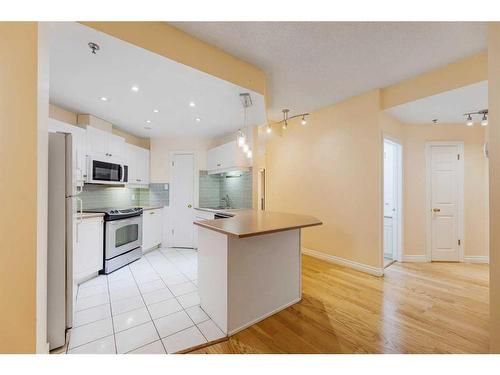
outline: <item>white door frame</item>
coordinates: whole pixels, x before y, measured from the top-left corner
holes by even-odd
[[[392,222],[396,224],[396,233],[397,240],[394,245],[395,249],[393,252],[395,261],[402,262],[403,250],[402,248],[403,244],[404,229],[403,222],[403,178],[404,174],[403,161],[403,149],[402,142],[398,139],[384,133],[382,141],[382,162],[384,164],[384,145],[385,141],[389,142],[396,146],[396,151],[395,160],[397,173],[395,177],[397,186],[396,191],[396,212],[397,218]],[[382,177],[382,197],[381,201],[382,205],[382,237],[383,239],[384,227],[383,223],[384,209],[384,180]],[[384,261],[383,246],[382,247],[382,265]],[[384,165],[382,164],[382,173],[383,175]]]
[[[426,262],[432,262],[432,235],[431,190],[431,146],[449,146],[451,145],[458,146],[460,157],[457,170],[458,192],[458,196],[457,223],[458,221],[457,235],[460,240],[459,251],[459,263],[464,261],[465,236],[464,227],[464,162],[464,141],[429,141],[425,143],[426,163]]]
[[[194,193],[194,198],[193,207],[198,207],[199,203],[199,184],[198,159],[198,155],[197,151],[191,150],[176,150],[169,152],[168,166],[169,168],[169,181],[170,179],[169,188],[169,211],[167,216],[168,224],[168,243],[170,247],[173,243],[172,231],[173,227],[171,219],[172,219],[171,209],[173,198],[173,192],[175,188],[172,177],[173,175],[172,164],[175,155],[193,154],[193,171],[194,181],[193,185]]]

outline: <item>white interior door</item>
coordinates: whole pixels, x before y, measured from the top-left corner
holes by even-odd
[[[430,144],[428,150],[429,164],[429,190],[430,240],[431,260],[436,261],[459,261],[461,257],[460,255],[461,245],[461,206],[463,198],[463,174],[462,145],[457,143],[455,144]]]
[[[193,241],[194,193],[194,188],[195,184],[194,177],[194,167],[195,165],[193,153],[176,153],[172,155],[171,171],[172,175],[171,198],[172,246],[177,247],[187,247],[192,248],[194,245]]]
[[[384,152],[383,156],[384,168],[384,199],[383,212],[384,216],[383,220],[384,224],[384,258],[400,261],[401,256],[402,236],[402,186],[403,182],[402,175],[402,145],[390,139],[384,139]]]

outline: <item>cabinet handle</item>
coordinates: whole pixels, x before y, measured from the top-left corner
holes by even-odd
[[[155,212],[152,211],[151,213],[150,211],[150,215],[154,214]]]
[[[221,163],[217,163],[217,166],[220,167],[221,165]]]

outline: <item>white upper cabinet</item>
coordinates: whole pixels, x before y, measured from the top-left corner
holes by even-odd
[[[125,142],[124,138],[114,135],[109,132],[101,130],[91,126],[87,126],[86,132],[87,150],[87,154],[102,160],[111,159],[115,161],[125,161]]]
[[[121,137],[108,133],[109,134],[108,139],[108,151],[111,157],[118,160],[122,160],[122,161],[126,160],[125,139]]]
[[[208,173],[222,173],[237,170],[241,170],[249,168],[251,165],[251,161],[237,144],[236,140],[235,140],[210,149],[207,151],[207,167]]]
[[[127,152],[127,156],[126,160],[128,164],[128,184],[135,184],[144,185],[149,184],[150,178],[150,151],[130,144],[126,144]]]

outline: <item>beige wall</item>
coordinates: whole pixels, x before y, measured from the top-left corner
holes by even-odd
[[[279,136],[269,142],[266,148],[265,162],[267,170],[267,198],[268,210],[313,215],[323,221],[323,225],[303,230],[302,246],[378,268],[382,267],[382,139],[378,121],[379,109],[379,91],[372,91],[318,111],[311,114],[305,128],[295,121]]]
[[[301,213],[315,215],[324,222],[323,226],[304,230],[303,246],[339,257],[380,268],[381,256],[381,234],[382,196],[381,177],[382,137],[387,136],[399,140],[403,146],[404,190],[404,222],[403,255],[425,255],[426,247],[426,162],[425,145],[427,141],[463,141],[465,178],[464,195],[465,256],[488,256],[487,227],[488,223],[487,162],[483,155],[483,145],[485,138],[485,129],[479,126],[469,128],[462,124],[418,125],[404,124],[388,114],[379,110],[376,91],[353,98],[311,114],[309,125],[305,127],[295,124],[267,144],[263,163],[268,171],[267,202],[269,210]]]
[[[485,141],[486,129],[479,126],[470,128],[460,124],[441,124],[437,125],[427,124],[404,124],[385,112],[381,112],[380,118],[383,134],[396,139],[403,145],[404,191],[404,214],[403,255],[425,255],[426,251],[426,164],[425,145],[427,141],[464,141],[464,227],[465,231],[464,256],[488,256],[488,178],[487,174],[488,163],[483,154],[483,145]]]
[[[489,160],[490,218],[490,307],[490,330],[491,334],[490,343],[490,351],[494,353],[500,353],[500,115],[500,23],[490,23],[488,31],[488,69],[489,91],[489,115],[488,138],[490,154]]]
[[[488,79],[488,67],[487,62],[488,60],[487,51],[463,59],[407,80],[392,85],[381,90],[381,108],[385,109],[405,103],[461,87]]]
[[[38,36],[37,23],[30,22],[22,23],[0,22],[0,37],[2,44],[0,51],[0,125],[0,194],[3,211],[9,214],[0,216],[0,304],[0,353],[34,353],[36,349],[36,285],[37,245],[37,123],[37,94]]]
[[[485,139],[485,129],[479,126],[470,128],[462,124],[456,124],[424,125],[420,124],[412,125],[404,124],[403,129],[404,201],[404,242],[403,247],[405,255],[426,255],[426,159],[425,146],[427,141],[464,141],[464,256],[488,256],[487,241],[487,168],[487,161],[483,154],[483,146]]]

